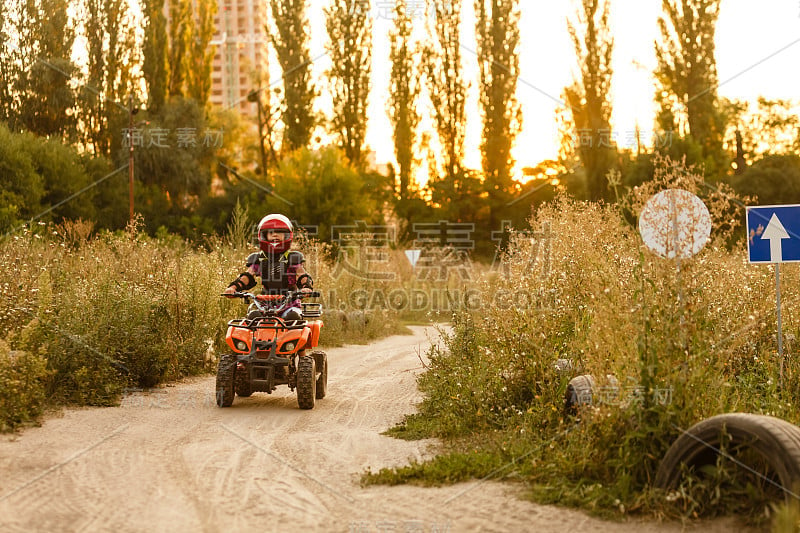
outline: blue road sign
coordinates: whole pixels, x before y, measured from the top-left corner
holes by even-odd
[[[748,242],[748,255],[750,263],[769,263],[796,262],[800,261],[800,205],[757,206],[746,207]]]

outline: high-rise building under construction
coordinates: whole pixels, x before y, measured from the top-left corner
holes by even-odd
[[[218,9],[215,18],[216,33],[212,42],[215,46],[215,53],[212,66],[210,102],[227,109],[236,109],[244,116],[255,117],[258,111],[255,102],[248,100],[248,95],[261,87],[259,77],[268,71],[268,40],[265,29],[267,14],[266,0],[218,0]]]

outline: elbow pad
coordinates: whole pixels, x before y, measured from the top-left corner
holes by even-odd
[[[253,275],[248,272],[243,272],[228,286],[233,286],[238,291],[248,290],[256,286],[257,283]]]

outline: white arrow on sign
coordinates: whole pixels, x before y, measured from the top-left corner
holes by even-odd
[[[774,212],[768,224],[761,237],[761,239],[768,239],[770,242],[770,262],[782,262],[782,240],[790,238],[788,233]]]
[[[421,254],[421,250],[414,249],[412,250],[406,250],[405,253],[407,258],[411,264],[414,269]]]

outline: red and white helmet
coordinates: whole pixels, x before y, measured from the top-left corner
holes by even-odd
[[[290,249],[293,238],[293,227],[291,221],[283,215],[279,214],[270,214],[261,219],[258,225],[258,238],[261,251],[269,253],[278,254],[283,253]],[[267,238],[268,232],[277,232],[283,233],[283,239],[279,241],[269,241]]]

